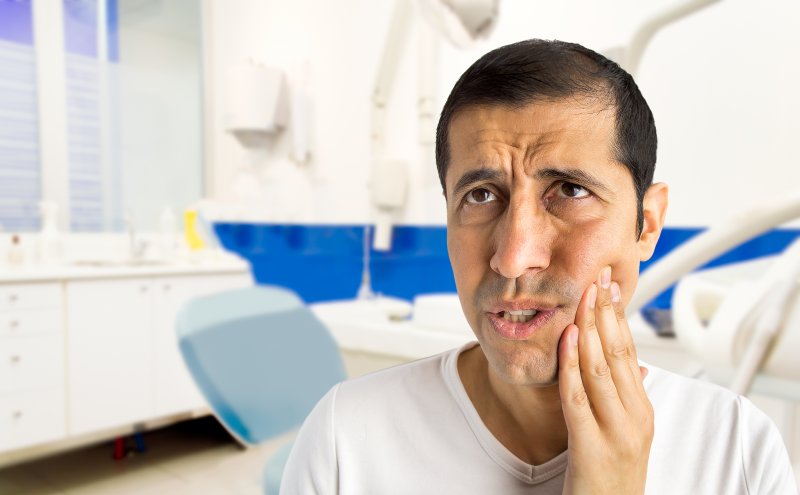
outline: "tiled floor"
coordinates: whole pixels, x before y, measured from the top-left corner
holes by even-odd
[[[262,472],[268,457],[291,436],[245,450],[236,444],[212,418],[205,418],[144,434],[147,450],[144,454],[133,454],[122,460],[112,460],[112,445],[107,443],[32,462],[0,469],[0,495],[46,495],[50,494],[105,495],[190,494],[194,495],[217,494],[255,495],[262,493]]]

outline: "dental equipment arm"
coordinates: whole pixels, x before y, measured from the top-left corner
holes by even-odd
[[[393,191],[387,195],[386,191],[391,187],[406,188],[409,179],[408,164],[400,162],[386,163],[385,147],[386,107],[397,72],[399,60],[407,43],[414,18],[412,0],[396,0],[391,22],[380,61],[372,98],[371,147],[372,157],[372,202],[376,210],[376,217],[373,247],[378,250],[389,250],[391,245],[392,216],[406,203],[405,191]],[[419,5],[427,22],[419,27],[418,38],[419,72],[417,101],[419,125],[419,142],[424,160],[431,160],[434,150],[436,69],[437,65],[438,35],[445,35],[456,47],[464,48],[476,40],[488,36],[496,24],[499,0],[419,0]],[[426,167],[425,184],[436,184],[436,177],[432,173],[433,167]]]
[[[405,200],[405,191],[399,191],[399,194],[392,194],[393,183],[398,178],[404,183],[407,175],[406,170],[393,170],[385,162],[385,144],[386,106],[396,77],[398,62],[402,55],[410,33],[413,12],[410,0],[396,0],[389,30],[381,59],[372,98],[371,171],[370,185],[372,202],[375,208],[374,215],[375,219],[374,242],[373,246],[376,250],[387,251],[391,248],[392,218],[393,212],[401,207]],[[407,169],[407,165],[396,161],[394,165]],[[389,193],[390,197],[386,198],[385,192]]]
[[[751,307],[746,316],[746,322],[755,321],[752,325],[754,328],[730,387],[736,394],[747,395],[755,378],[781,329],[785,318],[786,308],[796,291],[800,277],[800,238],[789,246],[771,266],[767,273],[759,282],[756,291],[761,293],[761,298],[751,299]],[[746,323],[740,322],[739,332],[747,330]]]
[[[398,63],[408,39],[413,15],[411,2],[407,0],[396,0],[391,22],[382,54],[372,97],[372,155],[375,159],[383,156],[383,150],[386,119],[385,108],[397,73]]]
[[[646,21],[635,33],[627,47],[623,49],[622,60],[618,60],[626,70],[634,76],[637,72],[642,56],[650,41],[659,30],[702,9],[720,1],[721,0],[694,0],[689,2],[676,6]]]
[[[761,204],[742,212],[698,235],[677,248],[642,274],[636,291],[627,308],[628,313],[635,313],[656,296],[665,290],[686,274],[745,241],[764,232],[796,218],[800,217],[800,193]]]

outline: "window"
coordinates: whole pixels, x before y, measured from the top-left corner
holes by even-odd
[[[112,226],[106,214],[109,209],[103,201],[113,194],[106,185],[106,178],[111,172],[109,157],[105,155],[103,130],[108,128],[103,109],[109,102],[104,97],[104,62],[107,57],[100,57],[100,48],[103,25],[98,25],[98,3],[94,0],[64,0],[63,6],[67,126],[68,146],[70,227],[72,231],[106,231]]]
[[[39,154],[38,107],[36,87],[35,55],[33,45],[32,7],[30,0],[0,0],[0,225],[7,232],[37,230],[40,224],[38,205],[41,194],[41,174]]]
[[[155,230],[163,207],[181,210],[201,198],[203,191],[201,65],[201,2],[189,0],[60,0],[61,9],[54,8],[47,0],[0,0],[0,226],[8,232],[35,231],[40,225],[39,201],[57,201],[64,227],[77,232],[120,231],[129,219],[140,230]],[[63,26],[63,33],[52,26]]]

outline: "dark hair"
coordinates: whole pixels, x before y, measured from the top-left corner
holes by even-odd
[[[616,109],[616,138],[612,149],[616,160],[625,165],[631,174],[637,196],[637,236],[643,228],[643,196],[653,180],[656,159],[657,139],[655,124],[651,111],[631,75],[614,62],[599,54],[580,45],[566,42],[533,39],[501,47],[487,53],[469,67],[455,84],[444,106],[437,126],[436,143],[436,160],[439,177],[443,188],[449,160],[449,125],[455,114],[466,107],[478,105],[497,105],[520,107],[536,101],[552,101],[574,96],[600,97]]]

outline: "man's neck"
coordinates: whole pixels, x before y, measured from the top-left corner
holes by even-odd
[[[503,381],[493,373],[480,346],[476,346],[460,354],[458,362],[458,370],[461,380],[470,399],[482,420],[489,430],[509,451],[528,464],[539,465],[547,462],[566,450],[567,446],[567,430],[561,406],[558,384],[545,387],[532,387],[511,385]]]

